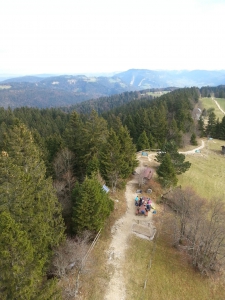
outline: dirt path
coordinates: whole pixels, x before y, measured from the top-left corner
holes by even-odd
[[[135,216],[135,210],[134,199],[136,195],[136,185],[139,181],[136,175],[132,180],[127,183],[126,187],[125,196],[127,204],[127,210],[124,216],[116,222],[111,231],[113,236],[110,246],[109,250],[107,251],[108,259],[108,263],[112,270],[111,278],[109,284],[104,300],[126,300],[126,290],[124,280],[122,267],[125,259],[125,253],[128,246],[128,239],[130,235],[134,233],[134,226],[145,226],[143,225],[138,225],[142,222],[147,222],[149,227],[144,227],[149,229],[153,233],[155,233],[155,229],[152,220],[152,212],[147,217],[141,216]],[[135,170],[138,172],[142,166],[141,158],[140,160],[140,166]],[[146,239],[146,236],[138,235]]]
[[[189,154],[193,154],[197,151],[195,150],[199,150],[205,147],[205,143],[202,139],[201,143],[202,142],[201,146],[198,147],[194,149],[187,151],[183,152],[179,152],[179,153],[187,155]]]
[[[219,109],[224,115],[225,113],[225,112],[221,107],[217,101],[213,98],[212,99],[215,103]]]

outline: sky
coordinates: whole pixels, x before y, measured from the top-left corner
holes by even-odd
[[[18,74],[22,75],[35,74],[72,74],[107,73],[125,71],[129,69],[170,70],[192,70],[196,69],[209,70],[218,70],[225,69],[225,0],[37,0],[6,0],[0,6],[0,74]]]

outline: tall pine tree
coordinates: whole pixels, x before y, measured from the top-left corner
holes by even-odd
[[[158,168],[157,171],[157,173],[162,184],[165,187],[175,186],[177,183],[178,179],[177,179],[175,170],[171,160],[170,154],[168,153],[167,152],[163,158],[162,162]]]
[[[64,237],[64,224],[62,219],[61,210],[53,188],[51,179],[46,179],[45,174],[46,168],[41,158],[41,154],[34,142],[31,134],[24,125],[18,124],[7,131],[4,135],[3,151],[0,156],[0,212],[8,213],[11,217],[7,219],[12,224],[16,224],[18,240],[20,246],[20,235],[24,238],[24,246],[32,252],[26,254],[32,258],[30,258],[35,275],[27,273],[28,280],[32,281],[35,276],[37,277],[35,289],[33,284],[27,286],[28,290],[22,299],[33,299],[34,295],[39,293],[39,289],[45,288],[42,277],[45,272],[46,268],[51,257],[51,249],[60,243]],[[15,278],[11,278],[12,283],[17,280],[18,273],[14,272]],[[22,259],[22,255],[18,246],[18,252],[16,255]],[[29,269],[30,264],[29,260],[24,268]],[[8,266],[7,273],[11,267],[12,262]],[[17,299],[16,293],[12,299]],[[13,243],[10,247],[14,247]],[[25,296],[30,294],[32,296]]]
[[[98,231],[103,227],[106,220],[113,208],[113,202],[105,192],[95,176],[93,175],[91,178],[86,177],[82,184],[76,183],[75,187],[73,191],[73,200],[74,204],[73,211],[73,228],[75,233],[80,233],[84,230]]]

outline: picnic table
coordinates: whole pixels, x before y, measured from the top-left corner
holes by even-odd
[[[153,213],[156,213],[156,211],[154,207],[153,207],[151,202],[150,201],[150,205],[147,210],[147,201],[151,198],[146,197],[142,197],[143,199],[143,201],[141,206],[137,206],[137,208],[135,214],[137,215],[141,215],[148,216],[148,212],[152,209],[153,209]],[[134,204],[137,205],[137,204],[138,203]]]
[[[148,216],[148,210],[146,208],[146,204],[145,203],[143,204],[142,205],[137,207],[136,211],[136,215],[141,215]]]

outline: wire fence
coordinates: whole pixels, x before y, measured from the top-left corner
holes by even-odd
[[[148,264],[146,273],[144,282],[143,287],[143,288],[139,290],[141,291],[138,298],[138,299],[142,299],[143,300],[146,293],[146,289],[148,280],[150,275],[150,270],[151,272],[152,265],[154,262],[155,255],[156,251],[157,241],[157,234],[156,232],[155,238],[153,240],[153,245],[152,250],[150,256],[149,262]]]
[[[83,270],[88,257],[95,246],[100,236],[100,234],[102,229],[100,229],[96,236],[87,252],[83,258],[81,262],[80,268],[79,268],[76,280],[75,293],[75,299],[77,295],[79,290],[79,286],[80,280],[79,282],[80,277],[80,273],[81,274]]]
[[[158,239],[160,234],[160,230],[162,227],[164,219],[165,209],[165,205],[164,208],[162,212],[162,214],[160,214],[160,217],[158,227],[155,235],[153,241],[152,252],[151,250],[149,261],[146,272],[145,279],[143,284],[143,288],[139,290],[141,291],[139,297],[138,295],[138,299],[142,300],[145,299],[149,299],[149,295],[146,295],[146,290],[148,281],[152,267],[152,266],[155,262],[155,257],[157,246]]]

